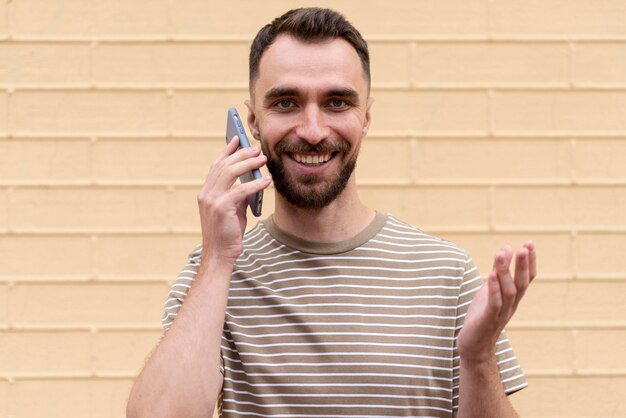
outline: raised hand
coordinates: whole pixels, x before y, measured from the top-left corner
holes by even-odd
[[[513,256],[512,247],[506,246],[495,255],[493,269],[489,274],[487,282],[476,294],[469,308],[457,342],[460,355],[467,359],[488,360],[495,355],[495,346],[500,334],[515,312],[529,285],[536,276],[536,257],[534,244],[529,241],[515,253],[515,264],[513,276],[511,274],[510,267]]]
[[[235,136],[227,145],[223,152],[213,163],[204,184],[197,197],[199,206],[203,243],[203,262],[212,259],[233,264],[242,251],[242,238],[245,231],[246,221],[247,196],[267,187],[271,181],[270,177],[265,177],[233,187],[239,176],[255,168],[259,168],[265,164],[266,158],[257,147],[243,148],[238,150],[239,139]]]

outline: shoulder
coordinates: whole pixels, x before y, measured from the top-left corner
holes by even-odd
[[[390,214],[389,214],[386,222],[375,239],[382,245],[386,245],[400,247],[414,247],[432,251],[448,252],[455,254],[467,260],[470,258],[469,253],[452,241],[433,235],[403,221]]]

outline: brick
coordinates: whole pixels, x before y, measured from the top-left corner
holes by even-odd
[[[410,44],[401,42],[377,42],[373,41],[368,44],[370,55],[370,67],[372,83],[375,86],[382,84],[405,84],[410,82]]]
[[[545,377],[529,377],[529,387],[510,397],[514,407],[520,416],[533,417],[611,417],[626,415],[626,405],[623,401],[622,395],[626,389],[626,378],[620,376],[612,377],[604,377],[598,376],[590,377],[549,376]]]
[[[563,369],[573,369],[576,356],[574,345],[574,338],[571,331],[555,329],[515,329],[516,320],[515,316],[507,328],[507,333],[516,355],[522,367],[526,372],[530,372],[538,370]]]
[[[412,81],[416,83],[478,83],[482,84],[515,83],[561,83],[569,81],[569,50],[566,44],[498,43],[428,43],[417,45],[413,51],[412,60]]]
[[[18,131],[42,133],[53,132],[60,135],[64,133],[73,134],[84,132],[90,133],[105,132],[149,132],[153,131],[164,132],[168,125],[168,106],[165,92],[133,92],[107,91],[95,92],[79,91],[57,92],[22,91],[14,94],[12,106],[12,127]]]
[[[11,140],[0,140],[0,178],[6,181],[48,181],[85,179],[90,177],[90,145],[88,141],[68,140],[59,139],[45,140],[15,139]]]
[[[580,43],[576,45],[573,56],[573,78],[575,82],[604,84],[607,83],[626,83],[626,45],[614,43]]]
[[[487,128],[487,96],[481,92],[437,91],[384,91],[376,90],[371,95],[376,99],[372,109],[372,123],[369,131],[375,134],[378,130],[392,131],[413,130],[423,133],[442,131],[455,132],[484,132]]]
[[[197,196],[201,188],[201,184],[196,187],[180,187],[170,194],[171,220],[172,226],[176,228],[195,228],[199,235],[201,233],[200,226],[199,210],[197,200]],[[270,193],[264,192],[263,210],[264,214],[269,213],[267,210],[267,195]],[[200,243],[200,235],[198,239]]]
[[[153,325],[158,325],[168,288],[166,284],[104,284],[99,283],[77,284],[30,284],[24,283],[16,286],[11,297],[11,310],[12,318],[16,324],[71,324],[96,325],[93,323],[108,324],[141,323]]]
[[[411,142],[405,139],[386,139],[371,137],[366,137],[362,143],[358,159],[356,173],[357,177],[357,181],[371,181],[384,180],[389,181],[393,180],[406,181],[411,179],[411,171],[412,167],[411,154]]]
[[[95,270],[100,274],[124,278],[136,276],[145,277],[168,277],[175,278],[186,260],[187,256],[200,241],[200,235],[196,236],[103,236],[98,238],[94,245]]]
[[[44,2],[35,0],[22,0],[17,2],[11,2],[9,6],[9,17],[12,32],[17,35],[65,36],[74,35],[93,35],[94,23],[93,3],[80,0],[48,0]]]
[[[289,9],[287,5],[271,2],[264,4],[246,2],[242,0],[232,1],[227,4],[212,3],[201,0],[188,0],[178,3],[171,10],[172,31],[176,34],[245,36],[251,40],[259,29],[271,20]]]
[[[144,35],[165,34],[169,32],[169,0],[135,0],[131,2],[122,0],[112,0],[105,2],[96,2],[92,3],[94,11],[94,26],[93,30],[95,34],[104,35]]]
[[[626,348],[626,330],[622,329],[603,329],[599,327],[596,329],[589,329],[577,330],[575,333],[574,344],[576,363],[578,367],[585,369],[600,369],[605,370],[626,369],[626,360],[622,354]]]
[[[589,91],[585,92],[577,91],[529,91],[525,92],[496,92],[493,102],[493,121],[495,130],[518,131],[549,131],[556,132],[561,131],[582,133],[589,132],[623,132],[626,128],[626,94],[618,91]]]
[[[247,60],[249,49],[248,45],[243,43],[211,44],[192,44],[178,43],[156,44],[116,44],[102,44],[94,50],[94,81],[99,82],[130,83],[182,83],[186,84],[197,83],[215,84],[220,83],[235,83],[247,85],[248,81],[248,65]]]
[[[124,332],[100,331],[93,336],[93,365],[95,369],[108,372],[117,372],[138,374],[143,366],[148,356],[154,349],[161,337],[163,333],[159,331],[137,331],[133,330]]]
[[[578,270],[582,274],[589,275],[598,274],[603,275],[610,274],[624,277],[624,267],[619,252],[626,247],[626,234],[579,233],[574,244],[575,249],[574,255]]]
[[[419,180],[432,179],[464,182],[469,180],[480,181],[488,181],[529,179],[569,179],[571,167],[569,145],[568,141],[556,140],[533,141],[502,138],[494,139],[421,139],[416,140],[415,153],[415,167],[416,175]]]
[[[85,378],[67,379],[60,380],[46,380],[38,379],[19,381],[12,386],[8,417],[44,417],[51,418],[84,417],[96,418],[119,417],[125,416],[125,407],[132,384],[132,380],[126,379],[89,380]],[[72,401],[68,402],[70,396]]]
[[[56,331],[54,332],[0,332],[0,373],[5,374],[20,373],[83,372],[91,370],[90,343],[90,335],[86,332],[68,332]]]
[[[529,233],[525,232],[515,233],[494,233],[490,232],[480,233],[451,233],[447,232],[441,235],[468,250],[483,276],[486,277],[493,265],[493,258],[497,251],[505,245],[510,245],[515,249],[520,248],[526,241],[531,239],[535,244],[537,251],[538,277],[547,276],[571,277],[573,253],[570,234],[566,233]]]
[[[486,33],[488,25],[486,5],[483,1],[472,0],[460,3],[402,0],[394,3],[393,7],[389,7],[389,3],[382,0],[368,2],[368,7],[364,7],[358,2],[353,3],[353,7],[344,9],[347,16],[365,36],[369,36],[394,34],[395,35],[415,34],[424,35],[436,35],[453,34],[457,35],[480,34]],[[330,8],[334,4],[330,2]]]
[[[360,187],[361,198],[365,204],[382,212],[393,211],[393,215],[404,221],[427,231],[434,228],[441,227],[448,229],[458,227],[486,228],[488,220],[488,192],[487,188],[471,187],[458,188],[412,187],[377,187]]]
[[[168,4],[167,0],[139,0],[131,2],[116,0],[100,3],[85,2],[78,0],[51,0],[44,3],[32,0],[24,0],[11,5],[10,12],[10,18],[13,31],[17,34],[22,35],[55,36],[116,35],[144,35],[165,34],[169,32]]]
[[[11,398],[9,404],[9,417],[46,417],[53,418],[76,417],[90,417],[90,402],[88,402],[92,388],[88,381],[81,379],[71,380],[31,380],[19,381],[13,384],[11,390]],[[74,401],[68,402],[68,395]]]
[[[35,277],[60,276],[68,277],[75,276],[83,276],[90,273],[91,263],[91,253],[90,249],[91,243],[89,237],[39,236],[0,236],[0,254],[2,254],[2,262],[0,266],[0,278],[13,280],[17,278],[37,276]]]
[[[167,191],[160,189],[123,188],[61,188],[50,189],[30,188],[15,190],[12,204],[12,225],[16,228],[36,228],[60,230],[70,227],[81,230],[92,230],[96,228],[119,228],[134,229],[163,227],[167,222],[168,211],[167,202]]]
[[[90,75],[90,50],[87,44],[50,44],[23,42],[10,44],[0,44],[0,54],[7,63],[0,68],[0,82],[10,84],[35,83],[73,83],[88,82]]]
[[[237,107],[242,118],[247,117],[247,109],[243,103],[249,96],[247,90],[199,92],[177,92],[172,99],[171,121],[172,129],[179,134],[183,135],[187,132],[205,132],[218,133],[222,134],[225,130],[227,108],[235,106]]]
[[[621,180],[626,179],[626,141],[622,139],[578,139],[573,148],[573,156],[575,164],[575,174],[578,179],[592,179],[596,180],[600,179]]]
[[[510,34],[523,35],[566,35],[570,34],[582,36],[589,35],[622,35],[626,33],[623,17],[626,13],[626,4],[620,0],[533,0],[520,2],[515,0],[501,0],[490,5],[491,29],[496,35],[506,35]]]
[[[622,187],[522,187],[508,188],[498,187],[494,194],[494,221],[497,226],[558,227],[567,227],[578,226],[583,228],[588,227],[613,227],[626,226],[626,188]]]
[[[617,318],[622,318],[626,313],[626,283],[616,282],[557,282],[541,280],[540,276],[533,283],[526,294],[516,313],[515,320],[520,321],[613,321]]]
[[[113,140],[100,140],[94,145],[93,162],[94,177],[100,180],[126,180],[151,181],[158,180],[166,182],[181,180],[201,183],[207,175],[212,162],[222,151],[225,146],[225,141],[222,137],[205,140],[165,139],[140,140],[136,141],[127,139]]]

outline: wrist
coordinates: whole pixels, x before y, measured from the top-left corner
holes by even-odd
[[[461,357],[460,364],[460,392],[466,392],[469,386],[488,388],[497,392],[496,388],[502,388],[500,381],[499,372],[495,355],[490,358],[465,358]]]
[[[196,279],[199,283],[200,281],[217,280],[223,279],[229,282],[234,268],[234,262],[224,258],[208,255],[205,258],[204,254],[201,258]]]
[[[493,346],[483,347],[459,347],[459,355],[462,362],[478,365],[488,365],[492,363],[495,364],[496,360],[495,343]]]

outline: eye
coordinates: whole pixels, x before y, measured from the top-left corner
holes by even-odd
[[[342,99],[333,99],[329,102],[329,106],[333,108],[337,108],[338,109],[346,107],[348,105],[347,102]]]
[[[284,110],[289,109],[294,106],[293,105],[292,101],[285,99],[277,102],[276,105],[278,108]]]

